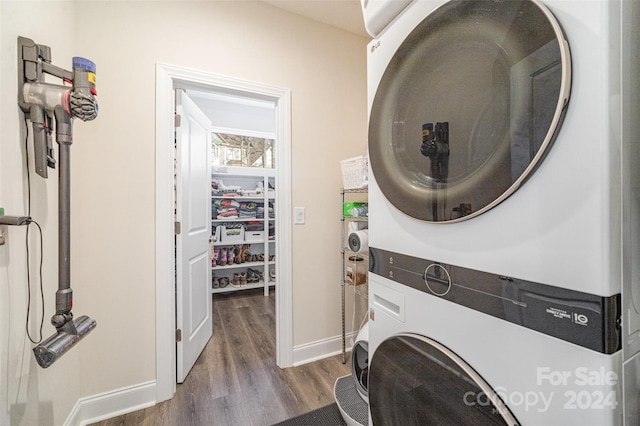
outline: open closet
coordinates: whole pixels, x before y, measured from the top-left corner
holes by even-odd
[[[275,288],[275,274],[276,232],[275,228],[276,170],[275,150],[276,146],[276,119],[274,102],[232,94],[187,90],[188,95],[211,121],[211,242],[212,293],[223,293],[263,287],[265,296],[269,295],[269,288]]]
[[[177,318],[177,375],[179,384],[183,381],[211,337],[220,339],[225,318],[214,315],[216,304],[235,303],[231,300],[235,292],[260,289],[266,298],[276,287],[276,249],[277,245],[276,218],[276,103],[239,94],[187,89],[177,90],[176,129],[177,151],[176,176],[176,228],[177,286],[176,296]],[[275,336],[275,331],[271,329],[268,335]]]
[[[211,192],[212,224],[211,252],[212,256],[212,293],[220,293],[259,288],[263,288],[265,297],[269,295],[269,287],[275,287],[276,276],[275,269],[276,262],[275,251],[276,236],[275,227],[275,208],[276,186],[274,169],[261,167],[233,166],[212,166]],[[215,134],[213,139],[219,138],[220,143],[217,148],[221,151],[242,149],[248,151],[244,148],[235,148],[236,144],[226,142],[230,135]],[[251,147],[251,140],[260,138],[247,138],[247,147]],[[265,140],[254,141],[259,146],[265,145]]]

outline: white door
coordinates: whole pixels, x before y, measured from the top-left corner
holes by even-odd
[[[209,240],[211,235],[210,132],[211,125],[209,120],[186,94],[183,90],[176,89],[176,112],[179,116],[179,123],[176,127],[176,220],[179,224],[176,237],[176,290],[177,362],[177,383],[183,382],[212,335],[211,261]]]

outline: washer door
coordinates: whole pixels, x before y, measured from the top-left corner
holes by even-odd
[[[447,348],[437,342],[422,336],[409,334],[400,334],[389,338],[381,343],[375,351],[370,364],[369,401],[373,425],[518,425],[517,421],[501,399],[485,381],[463,360]]]
[[[355,386],[357,391],[364,401],[368,401],[368,375],[369,365],[368,342],[359,340],[353,345],[351,356],[351,367],[352,375],[355,381]]]
[[[371,167],[378,185],[387,199],[401,211],[417,219],[435,222],[460,221],[480,214],[495,206],[515,191],[539,164],[556,135],[564,115],[570,93],[571,67],[569,49],[560,26],[547,8],[534,0],[452,0],[435,10],[415,28],[400,46],[383,75],[372,105],[369,128],[369,150]]]

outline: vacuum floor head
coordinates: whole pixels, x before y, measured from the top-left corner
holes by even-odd
[[[47,368],[63,355],[91,331],[97,326],[96,321],[86,316],[80,316],[73,323],[76,333],[71,332],[60,329],[53,335],[48,338],[33,349],[38,364],[43,368]]]

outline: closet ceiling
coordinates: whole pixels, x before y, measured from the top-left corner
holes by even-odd
[[[365,29],[360,0],[261,0],[274,6],[288,11],[344,30],[365,37],[370,38]]]

